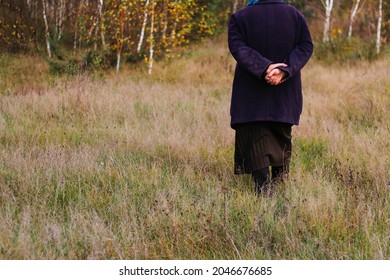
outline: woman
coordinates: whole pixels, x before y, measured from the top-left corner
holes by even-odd
[[[283,179],[288,173],[291,154],[291,125],[298,125],[302,107],[302,95],[300,71],[308,61],[313,51],[312,39],[304,17],[298,10],[280,0],[250,0],[246,7],[232,14],[229,22],[228,41],[230,51],[237,63],[234,77],[231,104],[231,127],[236,130],[235,143],[235,174],[252,174],[255,184],[255,191],[258,195],[273,182],[277,182]]]

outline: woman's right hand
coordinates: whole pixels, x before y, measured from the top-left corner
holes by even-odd
[[[271,64],[268,68],[266,72],[265,80],[271,85],[278,85],[283,82],[284,82],[284,78],[286,73],[278,68],[279,67],[287,67],[287,64],[281,63],[274,63],[276,64]]]

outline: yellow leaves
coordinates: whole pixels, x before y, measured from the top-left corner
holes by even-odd
[[[340,28],[333,28],[331,31],[331,36],[332,38],[336,38],[340,36],[341,34],[342,36],[342,29]]]
[[[64,28],[63,32],[69,34],[69,38],[74,39],[74,45],[89,48],[96,44],[99,49],[102,43],[108,50],[113,51],[123,48],[123,53],[134,53],[140,39],[144,18],[146,0],[105,0],[100,16],[98,0],[82,1],[72,1],[77,4],[66,6],[65,21],[62,23]],[[188,45],[192,40],[197,39],[209,33],[210,25],[203,14],[208,2],[204,1],[184,0],[150,0],[148,7],[148,17],[146,22],[142,52],[146,53],[146,48],[151,32],[154,32],[153,38],[155,54],[162,56],[166,53],[171,52],[175,53]],[[27,10],[23,9],[26,14],[20,14],[21,18],[14,18],[10,21],[1,17],[0,21],[2,36],[0,43],[8,39],[16,41],[25,42],[32,38],[36,40],[39,36],[34,37],[36,33],[41,34],[43,26],[30,19],[26,20]],[[51,33],[54,31],[59,13],[58,7],[54,4],[57,1],[48,1],[48,16]],[[155,17],[153,31],[151,25],[151,16],[153,9]],[[41,20],[41,13],[37,19]],[[19,3],[24,1],[15,1]]]

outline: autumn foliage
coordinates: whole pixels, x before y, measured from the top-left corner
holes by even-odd
[[[0,16],[0,51],[16,52],[33,50],[44,51],[45,39],[50,46],[50,52],[61,59],[60,47],[78,53],[88,51],[97,51],[114,60],[123,56],[131,60],[148,60],[150,48],[153,48],[155,56],[160,57],[171,54],[175,50],[181,49],[190,43],[201,39],[213,32],[214,21],[210,19],[210,13],[206,12],[209,1],[201,0],[156,0],[152,1],[136,0],[55,0],[0,0],[1,7]],[[49,32],[47,37],[45,31],[46,24]]]
[[[226,31],[227,22],[231,13],[245,6],[246,0],[69,0],[0,0],[0,52],[32,52],[45,53],[52,59],[51,64],[66,61],[68,68],[70,59],[67,55],[88,65],[87,67],[116,66],[118,71],[122,61],[133,62],[144,61],[148,63],[150,68],[154,59],[175,57],[190,44],[217,33]],[[378,54],[380,46],[386,46],[390,32],[388,16],[390,9],[389,1],[375,0],[335,0],[329,1],[315,0],[311,1],[295,0],[284,1],[295,6],[304,13],[311,28],[313,37],[317,43],[317,57],[329,60],[330,55],[343,53],[334,60],[341,58],[353,59],[360,58],[371,58],[376,46]]]

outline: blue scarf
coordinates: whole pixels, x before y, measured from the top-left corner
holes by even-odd
[[[248,0],[250,1],[246,4],[246,8],[247,7],[251,5],[255,5],[261,1],[262,0]]]
[[[249,0],[249,1],[246,5],[247,8],[248,6],[257,4],[260,0]]]

